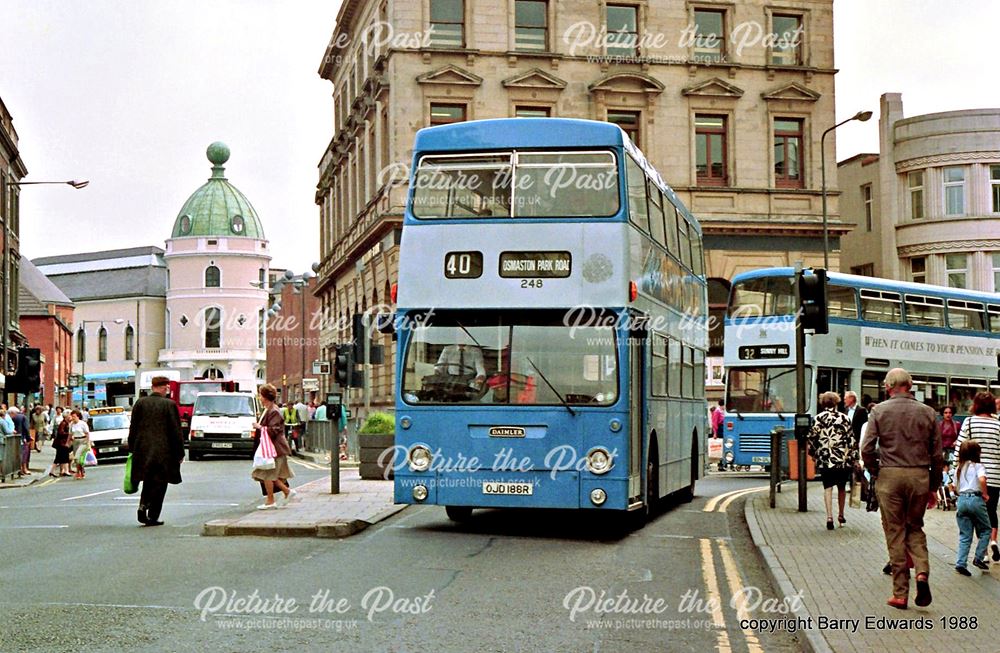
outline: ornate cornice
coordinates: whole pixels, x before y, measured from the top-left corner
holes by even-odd
[[[949,153],[924,156],[897,162],[895,166],[897,172],[905,172],[917,169],[955,163],[984,162],[1000,163],[1000,151],[989,151],[983,152]]]
[[[955,240],[943,242],[933,242],[902,246],[896,247],[900,257],[909,257],[915,255],[933,253],[983,251],[1000,251],[1000,239],[987,239],[983,240]]]

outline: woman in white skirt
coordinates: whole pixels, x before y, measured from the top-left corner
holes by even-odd
[[[271,383],[259,386],[259,397],[265,409],[258,423],[254,423],[255,433],[255,451],[260,437],[269,437],[273,443],[276,453],[274,468],[268,469],[253,469],[252,478],[263,483],[267,495],[265,503],[257,507],[261,510],[272,509],[280,506],[275,500],[273,488],[277,487],[283,494],[282,506],[296,493],[288,487],[285,481],[294,477],[288,463],[288,457],[291,452],[284,433],[285,429],[284,419],[275,405],[276,389]]]

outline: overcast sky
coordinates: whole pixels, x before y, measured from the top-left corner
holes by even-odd
[[[318,209],[313,202],[318,162],[332,135],[331,85],[316,74],[335,21],[339,0],[215,0],[158,2],[151,0],[2,0],[4,64],[0,68],[0,95],[13,114],[30,180],[90,179],[90,187],[77,191],[67,187],[25,187],[22,196],[22,251],[29,257],[150,244],[162,246],[184,201],[211,174],[204,150],[214,140],[226,141],[232,152],[226,175],[254,203],[272,245],[273,266],[303,270],[318,257]],[[883,92],[902,92],[906,116],[939,111],[1000,106],[1000,85],[994,83],[992,69],[996,25],[1000,24],[1000,2],[986,0],[836,0],[835,11],[837,118],[841,120],[864,108],[878,113],[878,99]],[[837,131],[839,160],[862,151],[877,151],[877,119],[846,125]]]

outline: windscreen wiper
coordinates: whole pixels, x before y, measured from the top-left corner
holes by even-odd
[[[576,413],[564,398],[547,379],[535,363],[528,357],[525,358],[531,366],[537,371],[540,377],[558,398],[562,404],[569,412],[574,417]]]

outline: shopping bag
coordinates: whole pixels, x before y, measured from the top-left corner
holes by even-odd
[[[266,430],[262,430],[259,444],[254,455],[253,469],[258,470],[269,470],[275,468],[276,450]]]
[[[861,505],[861,481],[855,480],[851,482],[850,495],[850,507],[856,509],[860,509]]]
[[[130,452],[125,463],[123,485],[123,491],[127,494],[134,494],[138,490],[137,486],[133,484],[131,476],[132,464],[132,455]]]
[[[85,466],[97,466],[97,460],[96,453],[93,448],[87,452],[85,456],[84,463]]]

